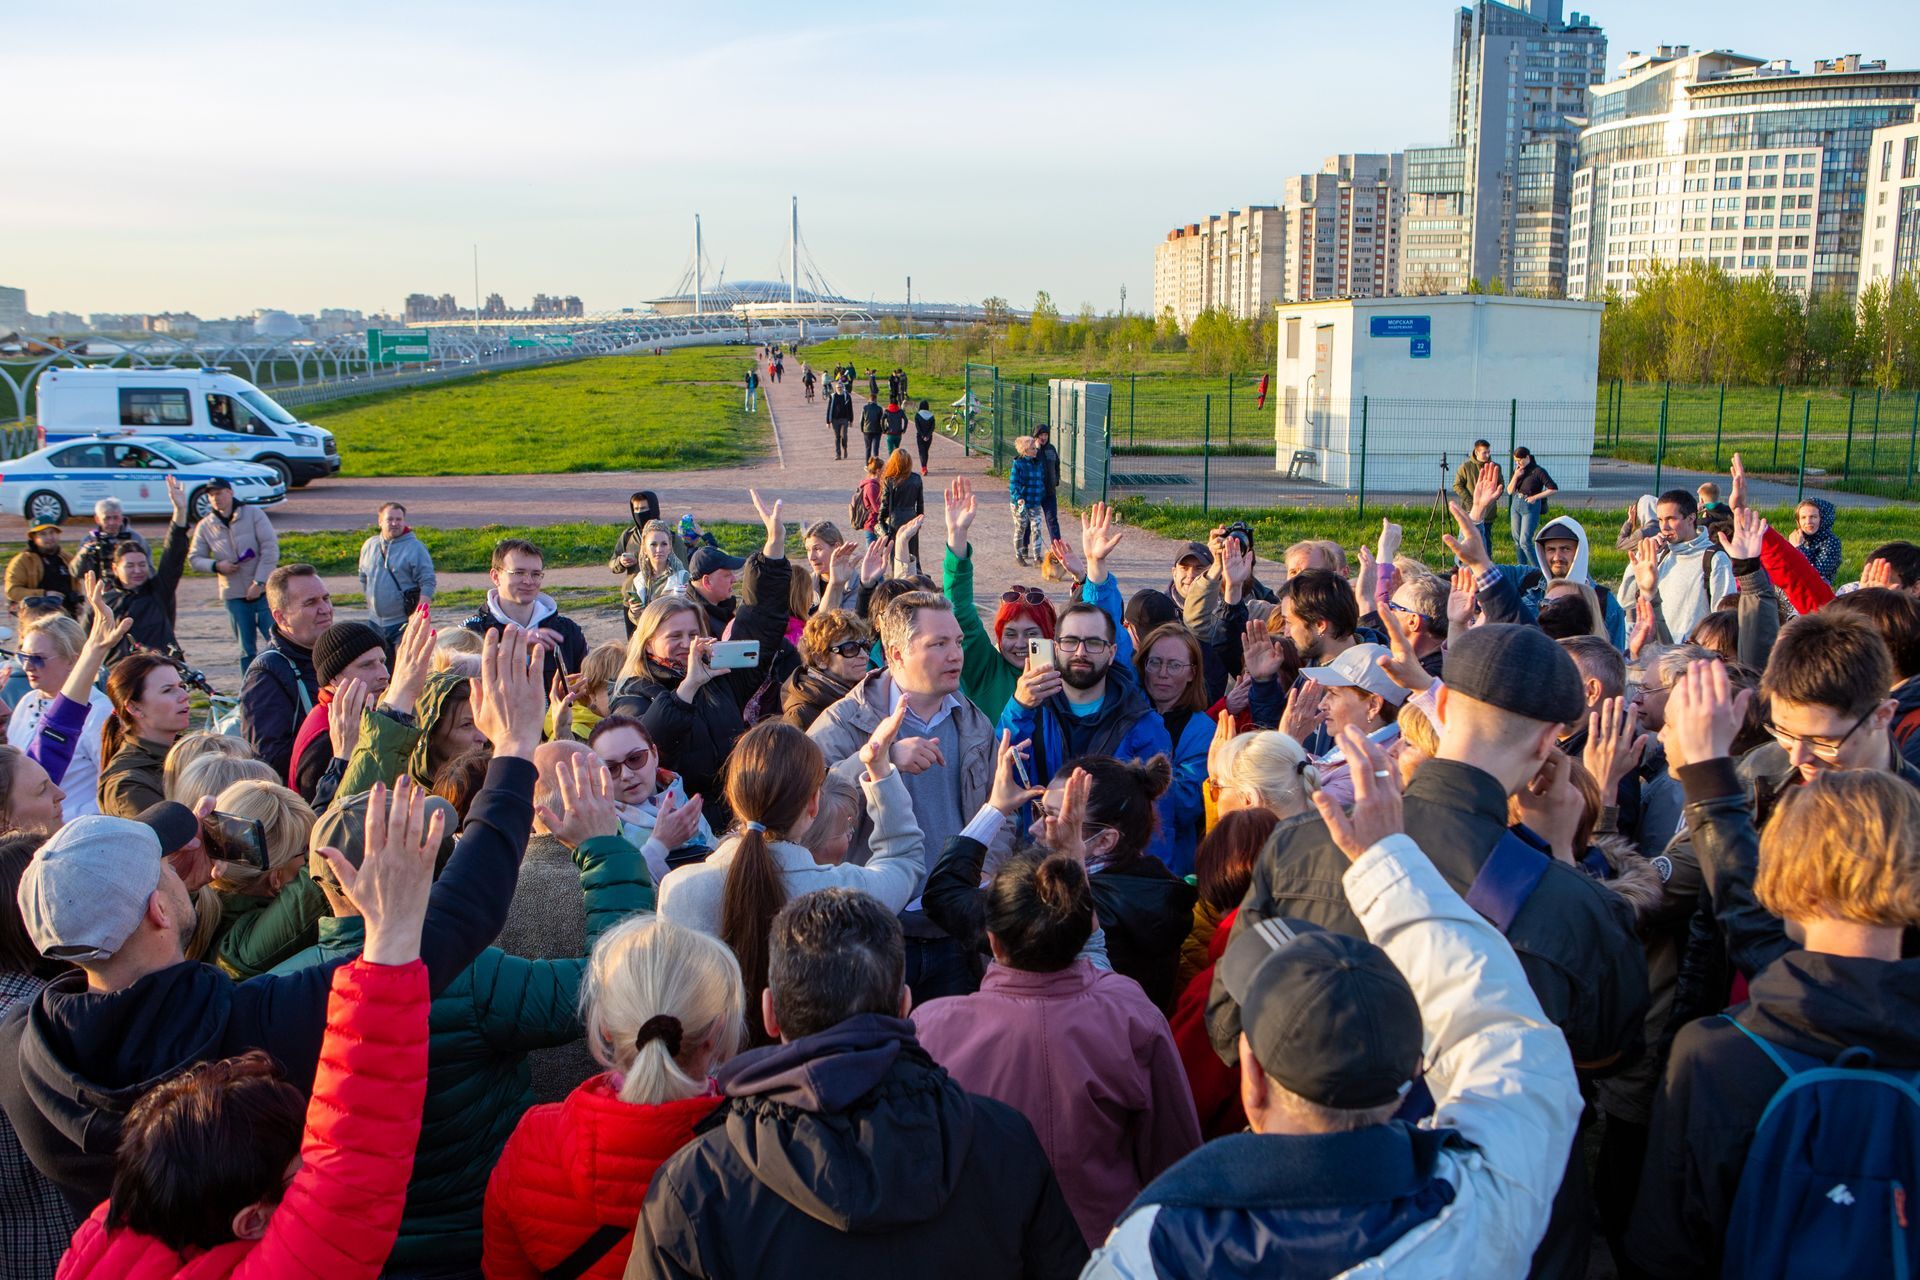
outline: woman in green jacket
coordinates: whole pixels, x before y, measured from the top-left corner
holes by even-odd
[[[1016,585],[1002,593],[991,634],[981,620],[975,602],[970,531],[977,509],[969,480],[957,478],[949,483],[945,496],[947,543],[943,564],[944,588],[962,631],[964,662],[960,688],[984,715],[995,723],[1012,695],[1026,660],[1031,639],[1052,637],[1056,612],[1042,590]]]

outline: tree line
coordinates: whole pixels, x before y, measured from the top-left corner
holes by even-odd
[[[1806,297],[1783,287],[1770,275],[1736,279],[1716,265],[1693,261],[1656,265],[1637,278],[1632,296],[1609,292],[1602,323],[1599,368],[1601,378],[1705,384],[1873,385],[1888,390],[1920,388],[1920,282],[1910,273],[1892,285],[1876,280],[1863,289],[1857,303],[1844,293],[1832,291]]]

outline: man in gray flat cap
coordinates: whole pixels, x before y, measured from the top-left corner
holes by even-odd
[[[1468,631],[1448,643],[1438,706],[1442,723],[1438,753],[1421,766],[1405,793],[1406,823],[1443,877],[1510,941],[1548,1018],[1563,1031],[1575,1062],[1583,1071],[1602,1074],[1625,1067],[1641,1055],[1649,996],[1645,958],[1626,902],[1573,865],[1556,861],[1524,828],[1508,829],[1507,798],[1534,780],[1564,725],[1586,714],[1580,676],[1569,656],[1537,626],[1489,624]],[[1249,890],[1234,924],[1235,933],[1274,916],[1300,919],[1349,936],[1366,936],[1340,885],[1349,862],[1321,820],[1282,825],[1256,862]],[[1584,1173],[1577,1160],[1571,1161],[1544,1239],[1534,1258],[1534,1275],[1582,1274],[1590,1237]],[[1208,1013],[1210,1037],[1224,1060],[1237,1061],[1238,1015],[1216,972]]]

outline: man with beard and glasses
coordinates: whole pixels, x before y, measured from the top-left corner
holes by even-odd
[[[1117,632],[1111,616],[1095,605],[1079,601],[1062,611],[1055,631],[1052,662],[1038,656],[1030,658],[1000,719],[1000,729],[1016,742],[1031,740],[1034,785],[1047,785],[1064,762],[1093,754],[1143,762],[1158,754],[1171,757],[1172,745],[1164,723],[1124,663],[1115,663]],[[1163,797],[1159,825],[1147,852],[1167,862],[1174,818]]]

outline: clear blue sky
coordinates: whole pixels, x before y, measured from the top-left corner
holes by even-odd
[[[33,5],[8,20],[4,85],[15,129],[0,176],[0,283],[27,287],[34,310],[191,310],[208,317],[259,308],[396,307],[410,290],[472,296],[471,245],[480,243],[481,288],[522,306],[535,291],[579,294],[591,308],[633,305],[676,284],[689,262],[693,214],[703,214],[709,258],[735,278],[775,276],[784,260],[788,195],[799,196],[803,236],[830,283],[851,296],[898,297],[911,273],[916,296],[965,301],[1049,289],[1063,309],[1149,304],[1153,244],[1170,226],[1234,206],[1277,200],[1284,180],[1336,151],[1383,151],[1443,141],[1451,4],[1438,0],[1360,3],[1080,4],[861,5],[634,5],[551,3],[124,4]],[[1673,41],[1795,60],[1856,52],[1907,68],[1920,62],[1920,28],[1909,0],[1698,2],[1593,0],[1615,66],[1627,51]]]

